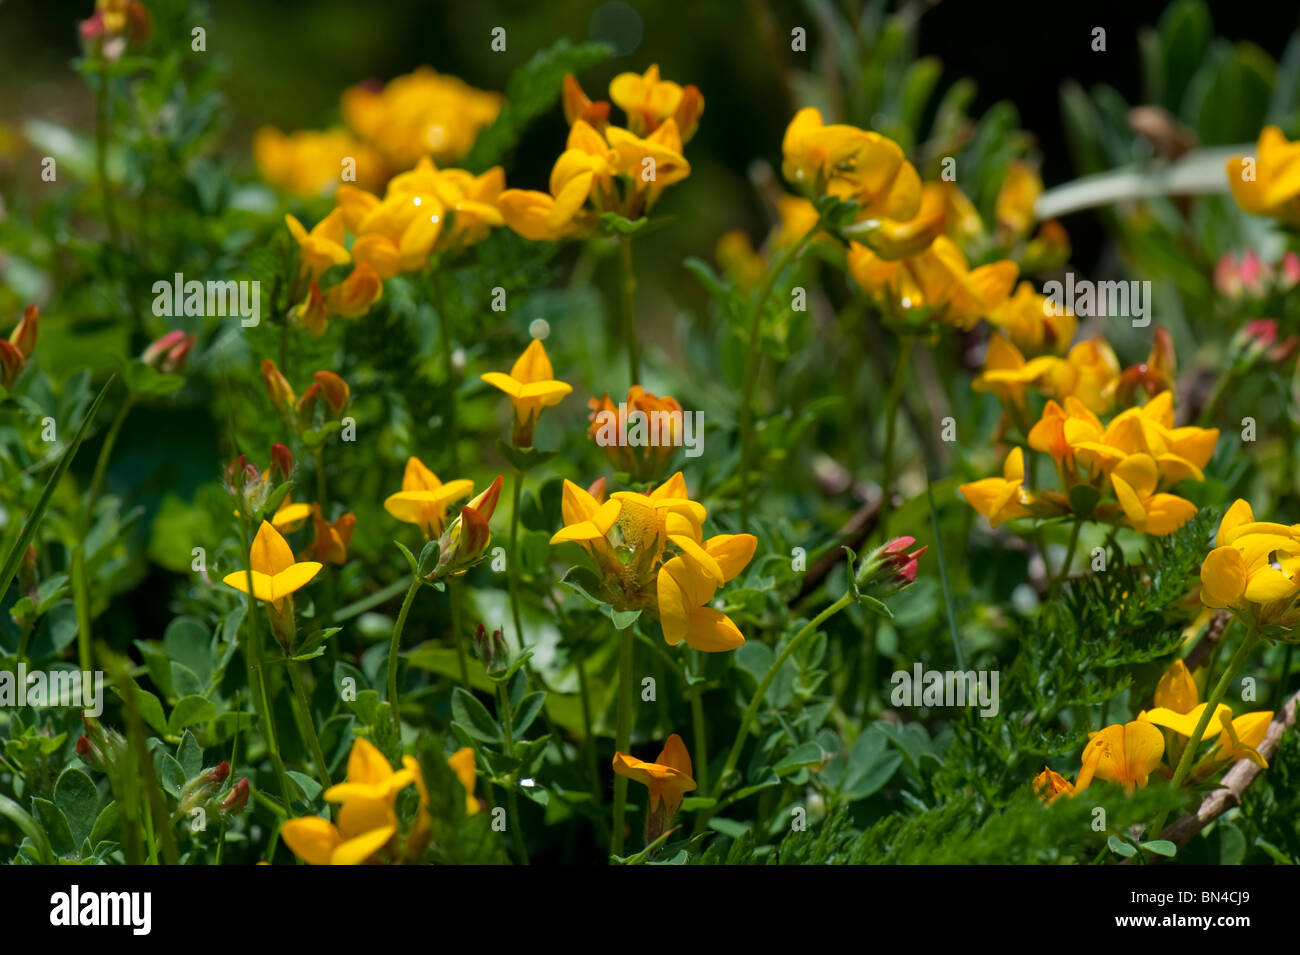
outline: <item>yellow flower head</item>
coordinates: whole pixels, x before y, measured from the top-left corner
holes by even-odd
[[[1090,740],[1083,752],[1081,770],[1075,784],[1075,792],[1081,792],[1087,788],[1094,778],[1122,784],[1126,793],[1132,793],[1136,787],[1145,787],[1150,774],[1161,762],[1164,751],[1164,738],[1154,724],[1143,721],[1132,721],[1125,724],[1114,724],[1090,735]]]
[[[995,216],[999,229],[1005,238],[1012,241],[1020,239],[1028,233],[1036,220],[1034,213],[1034,205],[1043,191],[1043,183],[1034,168],[1024,161],[1016,160],[1011,163],[997,197],[995,209]]]
[[[1201,567],[1201,597],[1206,606],[1252,612],[1261,623],[1283,622],[1300,590],[1300,526],[1256,521],[1249,503],[1239,498],[1228,510],[1220,522],[1215,547],[1207,556]]]
[[[1023,490],[1024,474],[1024,458],[1022,448],[1016,447],[1010,451],[1004,463],[1002,478],[992,477],[961,485],[959,491],[976,511],[988,518],[991,526],[996,527],[1004,521],[1029,514],[1030,495]]]
[[[468,153],[481,129],[494,121],[503,103],[501,95],[474,89],[456,77],[439,73],[428,67],[421,67],[409,74],[397,77],[378,90],[367,84],[350,87],[341,96],[341,108],[345,121],[358,136],[377,150],[394,170],[410,169],[421,157],[430,156],[440,162],[454,162]]]
[[[449,504],[470,495],[473,489],[472,481],[461,479],[444,483],[416,457],[411,456],[406,463],[401,491],[389,496],[384,503],[385,511],[400,521],[418,525],[428,540],[436,539],[442,534],[446,520],[446,509]]]
[[[298,562],[282,536],[270,523],[263,521],[253,541],[250,553],[250,564],[252,572],[253,596],[257,599],[276,605],[310,582],[321,570],[322,564],[314,561]],[[248,572],[240,569],[225,576],[222,582],[244,593],[248,593]]]
[[[920,177],[895,142],[879,134],[843,124],[824,125],[820,112],[810,106],[799,111],[788,125],[783,141],[783,177],[800,191],[813,196],[825,194],[859,202],[864,217],[906,221],[914,219],[920,210],[922,189]]]
[[[1231,157],[1226,164],[1226,173],[1231,190],[1239,205],[1250,214],[1272,217],[1287,225],[1300,225],[1300,142],[1289,142],[1277,126],[1267,126],[1260,133],[1255,157]]]
[[[1154,696],[1155,707],[1181,714],[1189,713],[1199,702],[1199,690],[1195,681],[1183,660],[1177,658],[1159,680]]]
[[[517,447],[528,447],[532,445],[536,424],[543,409],[557,404],[573,390],[571,385],[555,379],[551,362],[540,339],[533,339],[513,365],[509,374],[490,372],[481,375],[482,380],[503,392],[510,398],[515,420],[513,443]]]
[[[660,478],[683,441],[684,412],[680,403],[672,397],[659,397],[634,384],[619,407],[607,394],[588,400],[590,426],[587,433],[597,445],[603,447],[615,469],[629,473],[636,481],[653,481]]]
[[[333,194],[340,182],[340,173],[348,159],[355,163],[356,182],[364,188],[375,189],[381,188],[386,177],[385,163],[376,151],[343,130],[335,129],[323,131],[305,130],[286,135],[274,127],[264,126],[255,131],[252,147],[259,173],[266,182],[294,196],[309,198]]]
[[[344,224],[342,212],[336,208],[308,232],[292,214],[285,217],[286,224],[300,248],[300,265],[299,274],[301,280],[318,280],[331,266],[348,264],[352,259],[344,244]]]
[[[1027,281],[1021,281],[1012,296],[990,312],[988,321],[1008,336],[1013,343],[1027,356],[1064,355],[1073,340],[1077,319],[1069,309],[1061,309],[1062,315],[1054,315],[1044,306],[1048,299],[1036,291],[1034,285]]]
[[[626,72],[615,77],[609,86],[610,99],[624,111],[628,118],[628,127],[639,137],[653,132],[671,117],[682,130],[682,138],[688,140],[693,134],[704,108],[704,100],[695,86],[682,87],[675,83],[660,79],[658,64],[653,64],[642,74]]]
[[[860,287],[899,318],[928,308],[928,320],[968,329],[997,309],[1010,294],[1018,273],[1015,263],[1005,260],[970,269],[965,257],[953,242],[940,234],[922,253],[897,261],[887,261],[861,244],[851,243],[847,258],[849,271]]]

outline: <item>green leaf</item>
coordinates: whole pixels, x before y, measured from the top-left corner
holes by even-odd
[[[37,503],[29,515],[18,538],[6,558],[0,573],[0,599],[5,595],[16,573],[22,557],[25,553],[50,501],[55,489],[70,465],[101,405],[114,379],[111,375],[90,405],[72,441],[66,448],[44,486]]]
[[[1131,858],[1135,856],[1138,851],[1132,846],[1113,835],[1108,838],[1107,844],[1110,850],[1126,858]]]
[[[0,794],[0,815],[14,823],[17,827],[35,846],[38,858],[42,864],[53,864],[55,860],[51,845],[41,825],[17,803],[5,795]]]
[[[477,698],[462,687],[457,687],[453,692],[451,708],[454,721],[472,737],[485,742],[500,742],[502,733],[496,722]]]
[[[781,777],[788,776],[803,768],[823,762],[826,756],[820,745],[815,742],[807,742],[801,744],[781,759],[774,768],[774,772]]]
[[[177,750],[177,760],[181,765],[187,779],[192,778],[200,772],[203,767],[203,751],[192,732],[185,730]]]
[[[535,447],[519,448],[498,438],[495,449],[518,471],[525,473],[549,460],[557,452],[551,451],[544,451]]]
[[[635,220],[630,220],[623,216],[613,212],[606,212],[599,216],[600,231],[607,235],[631,236],[641,232],[649,222],[648,218],[644,216]]]
[[[216,707],[211,701],[200,696],[186,696],[180,700],[172,711],[168,724],[169,733],[175,734],[188,726],[201,723],[205,723],[216,716]]]
[[[90,845],[94,847],[106,841],[113,840],[119,827],[119,819],[120,815],[118,805],[115,801],[110,801],[100,812],[97,816],[89,836]]]
[[[536,691],[529,694],[515,707],[512,715],[513,731],[516,736],[521,736],[532,723],[540,711],[546,700],[546,693],[542,691]]]
[[[408,548],[399,541],[394,542],[405,558],[408,564],[413,577],[418,576],[418,571],[419,563],[417,559]]]
[[[1142,842],[1141,847],[1146,850],[1162,856],[1172,858],[1176,856],[1177,852],[1177,848],[1175,844],[1168,840],[1153,840],[1155,841]]]
[[[98,814],[99,792],[94,782],[83,772],[74,768],[68,768],[59,776],[54,788],[54,804],[60,809],[66,820],[75,846],[79,846],[90,835]]]
[[[77,844],[73,840],[72,832],[67,819],[62,811],[54,802],[38,797],[33,797],[32,802],[35,818],[47,835],[52,849],[57,855],[68,855],[76,851]]]

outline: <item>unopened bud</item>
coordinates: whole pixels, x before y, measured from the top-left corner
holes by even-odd
[[[248,778],[244,777],[235,784],[220,805],[220,810],[228,815],[234,815],[243,811],[249,801],[250,789]]]

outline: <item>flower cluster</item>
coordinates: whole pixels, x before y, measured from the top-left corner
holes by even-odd
[[[744,643],[744,637],[728,615],[710,605],[718,589],[741,573],[751,560],[758,542],[751,534],[717,535],[704,540],[705,507],[690,498],[680,471],[649,492],[614,491],[607,500],[583,488],[566,479],[561,510],[566,526],[551,537],[552,545],[576,541],[591,561],[592,595],[619,611],[651,611],[659,616],[666,642],[674,646],[684,641],[696,650],[711,652],[732,650]]]

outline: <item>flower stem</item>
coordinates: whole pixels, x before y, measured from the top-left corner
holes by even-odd
[[[694,761],[696,780],[700,791],[707,792],[709,787],[707,738],[702,701],[703,683],[699,683],[690,688],[690,701],[692,716],[695,757]]]
[[[575,659],[575,664],[578,674],[584,733],[584,748],[586,754],[594,804],[599,809],[603,808],[603,790],[600,780],[599,766],[593,729],[589,681],[581,659]]]
[[[1077,547],[1079,537],[1082,525],[1082,520],[1075,520],[1072,527],[1065,557],[1055,577],[1053,577],[1049,588],[1049,597],[1054,598],[1058,595],[1062,585],[1068,577]]]
[[[447,580],[448,596],[450,605],[452,633],[453,642],[456,650],[459,669],[462,684],[466,690],[472,691],[468,671],[467,657],[464,641],[461,616],[461,600],[459,588],[459,580],[453,576]]]
[[[394,722],[400,738],[400,722],[397,680],[397,672],[401,638],[410,609],[421,582],[418,576],[414,576],[404,598],[391,638],[388,658],[387,675],[388,699]]]
[[[636,329],[635,306],[636,279],[632,251],[632,236],[623,234],[619,239],[620,273],[619,277],[622,327],[622,335],[627,353],[630,380],[629,386],[639,384],[639,347]]]
[[[451,472],[456,473],[459,469],[458,438],[458,425],[456,391],[458,383],[454,364],[451,320],[446,308],[440,272],[435,266],[431,276],[435,307],[439,320],[440,348],[447,388],[446,407],[447,438],[446,442],[449,452]]]
[[[520,823],[517,792],[518,782],[513,769],[506,780],[506,793],[510,828],[513,835],[511,842],[518,864],[527,865],[529,861]],[[514,742],[512,708],[509,696],[505,683],[497,683],[500,714],[504,728],[506,739],[506,752],[512,759],[514,756]]]
[[[850,590],[806,624],[785,646],[776,657],[755,690],[741,718],[736,737],[721,771],[714,784],[713,798],[717,799],[736,766],[750,729],[768,689],[785,662],[799,645],[823,623],[852,603],[853,596]],[[713,812],[706,809],[701,813],[695,831],[700,832]]]
[[[519,651],[522,652],[525,644],[519,609],[517,586],[517,570],[519,561],[518,540],[518,531],[523,473],[517,468],[513,468],[512,506],[509,545],[509,557],[507,565],[507,588],[514,629]]]
[[[328,788],[332,785],[328,768],[328,762],[325,758],[311,714],[309,701],[304,689],[300,671],[301,661],[290,659],[288,663],[289,673],[294,692],[293,700],[298,713],[298,720],[302,726],[306,741],[309,745],[323,787]]]
[[[626,753],[630,747],[632,723],[633,661],[634,646],[633,627],[629,626],[619,632],[619,677],[615,752]],[[614,825],[611,837],[611,855],[621,856],[623,851],[628,779],[621,775],[614,775]]]
[[[750,493],[750,476],[753,456],[754,392],[761,366],[761,350],[760,345],[762,317],[777,280],[788,264],[797,258],[818,231],[819,224],[813,227],[800,239],[782,251],[772,263],[756,296],[750,319],[744,381],[742,385],[739,426],[741,447],[740,471],[741,485],[741,530],[749,531]]]
[[[78,638],[78,654],[82,671],[92,670],[92,641],[89,586],[85,561],[85,542],[89,532],[96,502],[101,492],[106,471],[118,437],[135,402],[135,394],[128,394],[111,424],[99,453],[86,496],[83,500],[70,560]]]
[[[882,540],[888,540],[887,526],[890,508],[892,485],[894,480],[896,427],[900,399],[914,343],[912,337],[902,337],[893,376],[887,398],[886,429],[883,457],[880,514],[878,525]]]
[[[1260,639],[1257,630],[1252,626],[1248,630],[1236,652],[1205,703],[1204,709],[1183,751],[1170,785],[1177,790],[1185,782],[1194,765],[1196,751],[1203,739],[1206,730],[1216,710],[1246,659]],[[1160,814],[1152,828],[1150,838],[1159,838],[1169,811]]]

